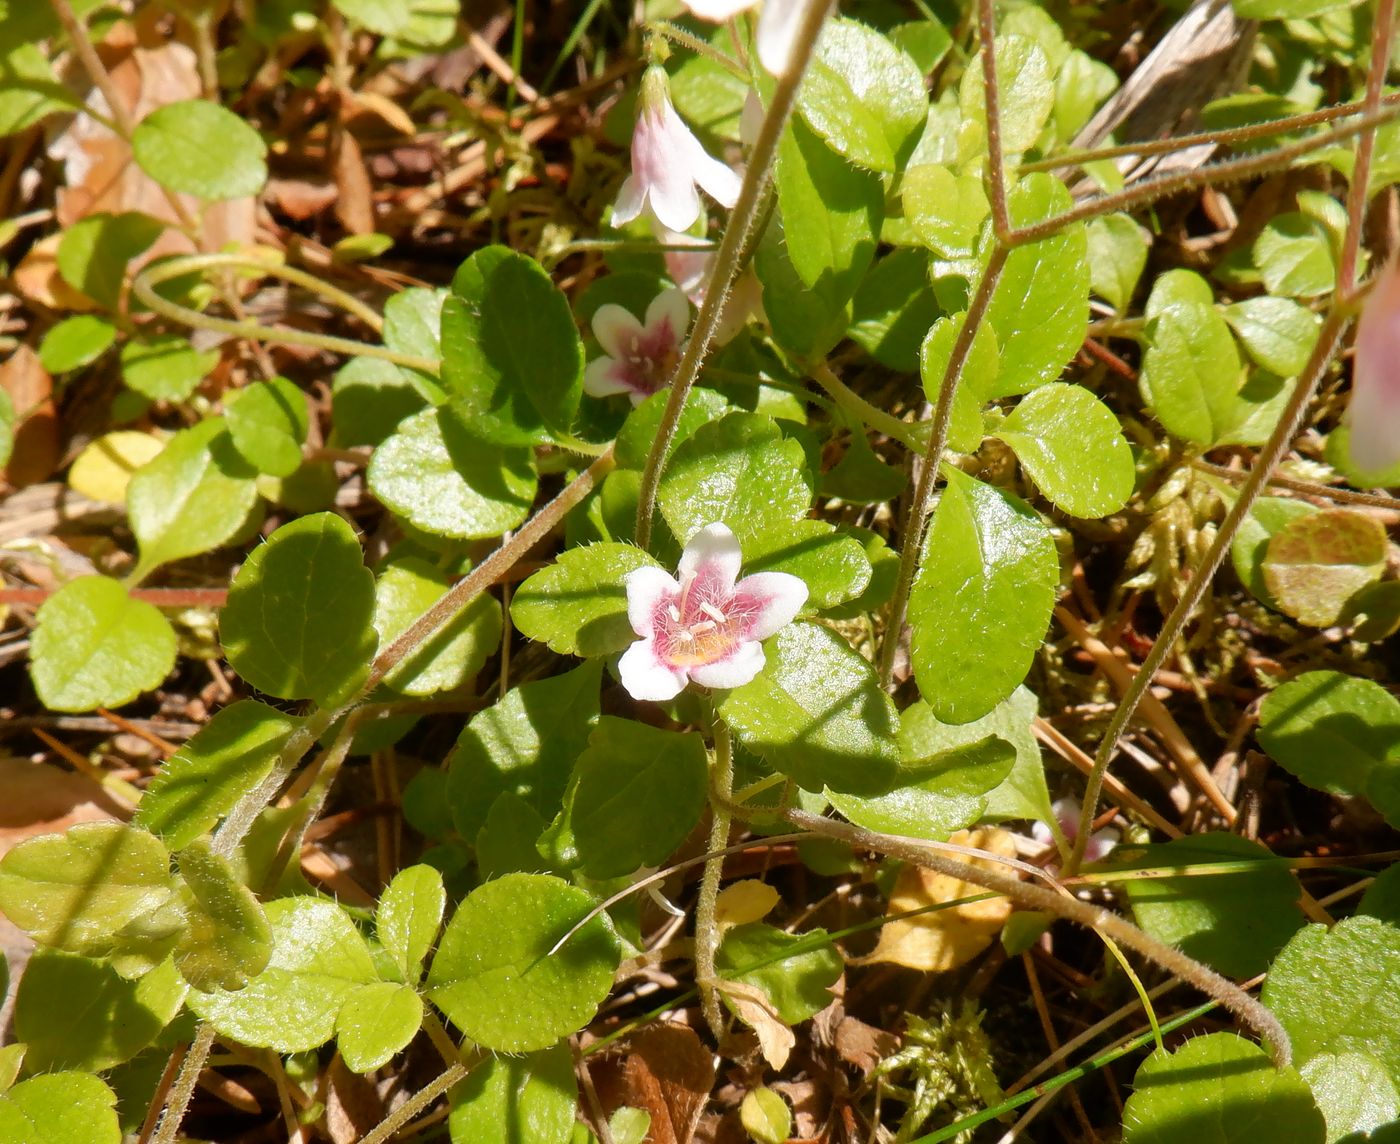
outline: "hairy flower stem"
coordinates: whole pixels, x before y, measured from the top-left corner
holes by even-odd
[[[743,183],[711,265],[704,298],[686,346],[670,382],[669,395],[641,477],[635,535],[636,544],[645,549],[649,547],[659,481],[688,395],[694,384],[720,322],[731,286],[742,269],[742,256],[751,230],[761,214],[778,144],[830,6],[830,0],[809,0],[794,41],[790,68],[778,79],[750,156]]]
[[[373,1129],[360,1139],[360,1144],[381,1144],[392,1139],[404,1125],[422,1112],[438,1098],[467,1076],[469,1071],[464,1065],[455,1064],[450,1066],[391,1113]]]
[[[707,847],[711,855],[705,861],[696,907],[694,946],[695,973],[703,1014],[718,1044],[725,1042],[725,1021],[719,997],[715,959],[718,942],[716,907],[724,859],[732,823],[730,808],[733,791],[733,756],[730,732],[724,723],[716,718],[713,723],[715,749],[711,777],[711,827]]]
[[[841,841],[853,847],[881,853],[1005,895],[1024,909],[1042,911],[1090,928],[1150,960],[1220,1003],[1268,1044],[1273,1061],[1282,1068],[1291,1061],[1291,1041],[1276,1017],[1260,1002],[1231,981],[1165,943],[1157,941],[1112,911],[1046,888],[1021,881],[982,866],[975,866],[935,852],[921,840],[873,832],[838,820],[791,808],[783,813],[788,821],[813,833]]]
[[[182,1062],[178,1076],[168,1095],[153,1144],[174,1144],[190,1102],[200,1074],[205,1066],[215,1038],[215,1029],[207,1022],[201,1022]]]

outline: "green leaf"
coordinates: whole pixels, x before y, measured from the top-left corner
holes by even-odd
[[[736,74],[718,60],[707,55],[690,55],[670,77],[670,91],[674,106],[704,141],[739,140],[741,119],[745,102],[751,88],[742,76]],[[713,30],[709,41],[721,51],[725,50],[727,30],[721,27]],[[592,316],[579,315],[583,321]]]
[[[407,381],[397,365],[370,358],[355,358],[336,372],[333,382],[332,401],[333,441],[340,446],[377,445],[390,436],[404,419],[420,411],[426,403],[418,391]]]
[[[1400,1128],[1400,1089],[1394,1076],[1388,1075],[1383,1065],[1370,1053],[1354,1050],[1340,1053],[1323,1052],[1312,1057],[1298,1070],[1311,1089],[1315,1100],[1326,1121],[1328,1141],[1336,1141],[1350,1133],[1364,1133],[1388,1125]]]
[[[747,1135],[758,1144],[783,1144],[791,1137],[793,1126],[792,1112],[786,1100],[776,1091],[767,1087],[760,1087],[746,1092],[740,1107],[740,1121]]]
[[[0,58],[0,137],[10,136],[25,130],[52,114],[66,110],[76,110],[78,102],[70,91],[58,80],[48,53],[39,44],[42,34],[30,39],[1,28],[0,35],[11,35],[15,38],[5,40],[8,49]]]
[[[874,793],[888,789],[898,766],[895,710],[867,662],[832,631],[812,624],[795,623],[779,631],[766,645],[767,661],[763,670],[753,681],[729,692],[720,703],[720,715],[735,732],[741,744],[812,792],[828,786],[836,790]]]
[[[64,319],[52,327],[44,336],[39,349],[39,360],[45,369],[54,374],[65,373],[90,364],[103,354],[112,344],[116,335],[115,327],[106,319],[93,315],[83,314]]]
[[[911,58],[876,31],[853,20],[838,17],[826,21],[813,58],[797,94],[797,109],[809,126],[839,154],[868,169],[889,174],[899,169],[911,154],[926,117],[928,103],[921,71]]]
[[[346,1065],[352,1072],[367,1073],[381,1067],[406,1047],[420,1029],[423,1018],[423,1001],[410,986],[389,982],[377,982],[361,986],[350,993],[336,1018],[337,1045]]]
[[[498,245],[478,250],[458,269],[442,319],[443,358],[442,381],[458,398],[457,405],[483,436],[507,444],[537,443],[570,432],[582,392],[584,350],[567,298],[537,261]]]
[[[424,960],[435,941],[443,918],[446,898],[442,875],[430,866],[419,864],[400,870],[382,893],[376,911],[376,933],[380,942],[393,960],[407,984],[415,986],[421,974]]]
[[[883,206],[883,187],[879,176],[848,163],[799,119],[792,119],[782,135],[777,158],[775,182],[791,263],[806,286],[819,291],[835,306],[852,298],[874,256]]]
[[[1333,508],[1294,517],[1268,540],[1262,568],[1263,580],[1280,610],[1301,622],[1320,628],[1336,623],[1352,594],[1381,577],[1386,561],[1388,545],[1385,527],[1374,518],[1353,510]]]
[[[573,765],[587,744],[598,717],[602,660],[593,660],[567,673],[514,687],[498,703],[474,715],[461,734],[449,761],[448,792],[454,824],[463,837],[473,838],[484,823],[488,809],[507,790],[527,800],[546,822],[559,811]]]
[[[710,523],[728,524],[744,549],[763,541],[766,534],[786,530],[809,511],[813,491],[801,444],[784,436],[776,421],[764,415],[737,412],[702,427],[673,452],[658,490],[657,505],[672,533],[683,542]]]
[[[759,988],[769,998],[779,1018],[789,1026],[803,1021],[830,1004],[832,999],[829,987],[835,984],[844,970],[844,962],[839,952],[826,940],[826,930],[816,929],[794,935],[761,923],[751,923],[728,929],[716,953],[716,969],[721,977]]]
[[[1269,294],[1290,297],[1314,297],[1331,292],[1336,285],[1336,268],[1332,246],[1325,228],[1306,214],[1290,212],[1275,217],[1268,222],[1256,240],[1253,249],[1254,260]]]
[[[1377,683],[1333,671],[1310,671],[1269,694],[1260,709],[1259,744],[1274,759],[1308,786],[1337,795],[1366,795],[1392,825],[1400,825],[1400,703]]]
[[[1048,625],[1059,579],[1059,562],[1053,539],[1042,518],[1018,499],[945,465],[946,486],[929,532],[925,557],[910,601],[911,657],[920,692],[939,719],[961,724],[982,717],[1009,695],[1024,678]]]
[[[166,104],[153,110],[136,126],[132,138],[133,155],[144,172],[167,189],[193,194],[207,201],[234,199],[259,194],[267,180],[266,146],[256,130],[231,111],[214,102],[197,99]]]
[[[1119,213],[1091,219],[1087,226],[1087,255],[1091,272],[1091,289],[1120,312],[1124,311],[1131,299],[1146,263],[1149,245],[1138,223],[1130,215]]]
[[[699,734],[664,731],[635,721],[602,716],[578,762],[569,821],[586,874],[597,880],[624,875],[644,866],[660,866],[697,824],[706,801],[708,758],[703,738]]]
[[[52,1072],[68,1068],[104,1071],[126,1061],[151,1044],[181,1009],[188,988],[169,961],[135,981],[122,978],[110,964],[54,950],[38,949],[24,968],[15,1002],[15,1034],[27,1045],[26,1064],[32,1072]]]
[[[615,456],[618,468],[639,470],[643,469],[660,425],[663,412],[669,398],[669,390],[664,390],[648,397],[632,410],[616,436]],[[730,410],[727,399],[712,390],[695,386],[688,394],[675,430],[673,449],[704,425],[721,417]]]
[[[359,542],[349,524],[331,512],[299,518],[275,531],[265,544],[253,550],[235,577],[220,618],[221,638],[229,663],[251,686],[285,699],[311,699],[324,707],[345,701],[366,675],[376,644],[373,627],[374,583],[372,574],[364,567]]]
[[[302,721],[254,700],[242,700],[220,710],[163,764],[143,796],[132,822],[156,834],[172,849],[181,850],[210,829],[269,773],[283,743]]]
[[[594,906],[594,899],[585,891],[547,874],[512,873],[478,887],[463,902],[446,927],[428,976],[428,996],[462,1032],[487,1050],[514,1053],[547,1048],[586,1025],[609,990],[618,962],[617,945],[604,916],[594,917],[556,952],[550,950]]]
[[[1299,930],[1274,962],[1261,997],[1282,1023],[1292,1040],[1294,1058],[1301,1067],[1320,1054],[1358,1052],[1374,1057],[1392,1080],[1400,1075],[1400,995],[1394,988],[1394,966],[1400,962],[1400,929],[1375,917],[1358,916],[1342,920],[1330,929],[1316,923]]]
[[[1139,925],[1152,936],[1211,966],[1226,976],[1244,978],[1263,972],[1303,921],[1296,904],[1301,889],[1285,863],[1257,843],[1229,834],[1203,834],[1115,853],[1116,864],[1126,859],[1127,868],[1171,872],[1166,876],[1141,876],[1120,882]],[[1193,868],[1223,863],[1249,864],[1239,871],[1193,873]]]
[[[280,477],[290,477],[302,464],[302,446],[306,439],[309,426],[309,414],[306,397],[299,387],[285,378],[277,377],[267,381],[255,381],[238,391],[238,399],[226,403],[226,420],[234,446],[245,460],[261,472]]]
[[[1277,605],[1268,589],[1263,572],[1263,563],[1270,539],[1296,518],[1318,511],[1315,506],[1299,499],[1275,497],[1261,497],[1252,505],[1232,543],[1231,556],[1233,567],[1245,587],[1261,602],[1277,610]]]
[[[1073,516],[1091,518],[1106,516],[1123,507],[1133,490],[1135,479],[1134,460],[1115,416],[1098,398],[1081,386],[1055,383],[1043,386],[1026,396],[999,427],[995,435],[1011,446],[1025,470],[1046,497],[1059,508]]]
[[[140,548],[140,560],[132,579],[141,579],[162,564],[205,552],[227,543],[242,529],[258,499],[252,471],[237,454],[222,418],[208,418],[189,429],[176,433],[159,455],[135,473],[128,486],[127,504],[131,527]]]
[[[332,0],[332,6],[349,21],[378,35],[396,37],[407,31],[410,22],[411,8],[404,0]]]
[[[984,429],[981,407],[986,398],[995,391],[1000,365],[1000,355],[995,332],[990,324],[984,322],[975,331],[960,374],[954,396],[948,441],[949,448],[961,452],[975,452],[983,441]],[[937,320],[929,330],[920,350],[920,372],[926,398],[936,406],[951,358],[955,343],[966,323],[966,311]]]
[[[137,211],[118,214],[100,213],[88,215],[62,231],[55,262],[64,281],[108,310],[117,310],[128,263],[149,248],[165,229],[165,223]]]
[[[522,448],[504,448],[479,438],[451,407],[440,407],[407,418],[375,451],[366,474],[371,491],[384,505],[413,526],[434,535],[462,539],[495,538],[523,521],[533,504],[537,481],[530,453]]]
[[[1250,358],[1265,369],[1283,378],[1294,377],[1303,371],[1316,343],[1321,319],[1310,310],[1287,298],[1260,295],[1225,307],[1223,313]]]
[[[954,832],[978,821],[987,809],[987,795],[1008,777],[1017,758],[1016,748],[1004,739],[990,735],[974,743],[958,747],[902,766],[892,791],[868,798],[828,790],[827,798],[847,819],[868,829],[943,842]]]
[[[657,562],[641,549],[628,544],[604,543],[564,550],[555,564],[536,573],[519,586],[511,601],[511,618],[518,629],[529,638],[547,643],[550,649],[560,654],[588,656],[608,655],[624,649],[637,638],[627,618],[626,592],[623,582],[628,573],[644,565],[657,566]]]
[[[972,257],[984,222],[991,210],[982,181],[972,174],[956,175],[949,167],[933,164],[921,164],[908,169],[900,183],[900,196],[906,222],[911,225],[918,239],[943,258],[959,259]]]
[[[1026,687],[1018,687],[1011,696],[986,715],[969,723],[953,724],[942,722],[925,702],[916,702],[901,712],[899,736],[902,760],[905,767],[956,749],[975,745],[990,735],[1011,743],[1017,752],[1011,773],[1001,784],[988,793],[988,805],[982,817],[987,820],[1026,819],[1051,820],[1053,816],[1039,744],[1032,729],[1038,706],[1037,697]]]
[[[779,533],[771,532],[745,552],[745,574],[767,571],[779,571],[798,576],[808,587],[807,611],[823,611],[859,596],[869,585],[872,574],[870,561],[861,542],[823,521],[798,520]]]
[[[13,400],[7,391],[0,391],[0,467],[6,465],[12,455],[16,423],[16,418]]]
[[[548,872],[549,864],[540,852],[539,841],[550,825],[526,799],[510,790],[501,794],[492,802],[485,821],[475,838],[476,861],[480,880],[485,881],[513,872]],[[568,825],[556,819],[556,824],[561,829]]]
[[[564,1044],[520,1057],[492,1056],[474,1068],[465,1080],[449,1093],[448,1128],[452,1144],[480,1144],[486,1140],[506,1144],[554,1144],[569,1138],[578,1101],[572,1054]]]
[[[1198,444],[1211,445],[1232,428],[1238,417],[1237,397],[1243,379],[1238,350],[1226,322],[1212,304],[1195,296],[1195,287],[1185,285],[1197,276],[1177,278],[1165,275],[1157,279],[1148,302],[1145,347],[1140,382],[1145,402],[1170,433]],[[1190,290],[1194,296],[1176,299],[1179,292]]]
[[[152,604],[131,598],[121,583],[103,576],[84,576],[63,586],[39,607],[30,652],[30,671],[37,693],[45,706],[56,711],[80,712],[100,707],[121,707],[141,693],[157,687],[174,668],[177,648],[176,634],[167,620]]]
[[[938,314],[938,308],[928,279],[929,263],[926,253],[907,248],[897,248],[876,262],[861,281],[854,297],[848,336],[881,364],[901,372],[909,373],[917,370],[919,348],[926,331]]]
[[[242,989],[235,991],[192,992],[187,1003],[197,1016],[212,1023],[219,1033],[249,1047],[271,1048],[281,1053],[304,1052],[321,1046],[335,1034],[337,1017],[346,999],[361,986],[378,980],[367,944],[345,912],[332,902],[309,897],[276,899],[265,906],[274,944],[268,966]]]
[[[188,338],[172,334],[155,334],[142,339],[129,341],[121,348],[120,361],[123,382],[132,390],[154,401],[180,402],[189,398],[201,382],[217,365],[220,355],[217,349],[202,351],[193,348]]]
[[[194,988],[206,992],[217,988],[239,990],[268,965],[273,937],[263,910],[253,894],[237,881],[228,860],[212,852],[206,842],[197,841],[179,852],[176,858],[184,885],[181,896],[186,923],[174,950],[174,962],[182,977]]]
[[[995,42],[1002,147],[1005,152],[1020,153],[1033,147],[1054,110],[1055,92],[1050,65],[1043,50],[1033,39],[1017,34],[997,35]],[[959,106],[965,120],[980,126],[985,134],[985,86],[980,52],[967,66],[959,91]]]
[[[489,656],[499,648],[502,624],[500,603],[487,592],[476,597],[391,671],[385,681],[389,687],[403,695],[424,696],[457,688],[476,676]],[[382,571],[377,582],[374,624],[378,631],[381,649],[387,646],[443,596],[451,585],[451,579],[427,561],[414,557],[398,557]]]
[[[1141,1065],[1134,1080],[1134,1090],[1124,1108],[1124,1144],[1252,1144],[1271,1139],[1297,1144],[1324,1144],[1324,1124],[1305,1083],[1293,1068],[1275,1069],[1263,1049],[1231,1033],[1214,1033],[1191,1039],[1173,1053],[1158,1049]]]
[[[146,831],[116,823],[87,823],[74,826],[62,834],[41,835],[18,844],[0,862],[0,911],[41,944],[71,953],[100,957],[126,947],[123,929],[169,902],[175,886],[169,867],[169,855],[162,842]]]
[[[85,1072],[64,1071],[32,1078],[14,1086],[0,1096],[0,1144],[120,1144],[123,1137],[115,1108],[116,1098],[110,1087],[97,1077]]]
[[[387,300],[384,307],[383,341],[386,347],[400,353],[422,358],[440,363],[442,310],[449,295],[447,290],[414,287],[399,291]],[[438,406],[449,399],[450,393],[437,374],[404,366],[389,366],[400,378],[414,388],[425,401]]]
[[[806,287],[792,262],[780,215],[776,214],[764,233],[754,257],[754,269],[763,289],[764,311],[771,325],[775,340],[788,352],[800,358],[816,357],[827,353],[841,340],[850,321],[850,309],[845,300],[821,290],[811,290]]]
[[[988,320],[995,331],[1001,357],[995,389],[983,395],[993,397],[1024,393],[1056,378],[1080,347],[1088,329],[1090,276],[1087,237],[1083,223],[1074,223],[1039,241],[1018,246],[1009,255],[988,309]],[[1025,226],[1069,209],[1073,202],[1063,183],[1049,174],[1033,173],[1013,186],[1007,199],[1013,225]]]
[[[1278,19],[1282,20],[1305,19],[1350,6],[1347,0],[1232,0],[1232,5],[1238,18],[1255,20]]]

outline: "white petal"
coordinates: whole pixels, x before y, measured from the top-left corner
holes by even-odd
[[[662,322],[668,322],[675,335],[677,346],[683,340],[690,323],[691,315],[690,303],[684,290],[679,288],[670,288],[657,295],[648,306],[645,317],[645,326],[648,331],[655,331]]]
[[[1046,846],[1051,845],[1054,841],[1054,836],[1048,824],[1040,820],[1031,822],[1030,831],[1031,837],[1037,842]]]
[[[747,641],[739,644],[729,656],[714,663],[693,667],[689,670],[690,677],[695,683],[708,687],[722,689],[737,687],[749,682],[761,671],[765,663],[765,656],[761,644],[755,641]]]
[[[627,601],[629,623],[636,634],[643,637],[654,636],[654,616],[660,606],[672,601],[679,596],[679,584],[665,570],[654,565],[644,565],[628,573],[624,579]]]
[[[757,47],[760,60],[766,70],[776,76],[785,74],[792,62],[791,55],[799,24],[809,0],[766,0],[759,20],[757,34]]]
[[[712,577],[722,581],[725,586],[732,588],[737,578],[742,562],[740,546],[733,532],[722,523],[714,523],[699,530],[686,543],[678,565],[681,580],[704,573],[707,579]]]
[[[633,389],[614,376],[618,364],[613,358],[605,356],[590,362],[585,372],[583,383],[584,392],[595,397],[604,397],[622,393],[633,393]]]
[[[710,156],[687,127],[685,144],[690,178],[723,206],[732,208],[737,200],[742,183],[742,177],[726,164]],[[685,226],[672,229],[689,229]]]
[[[664,701],[675,697],[687,684],[687,672],[673,667],[659,660],[653,639],[642,639],[631,645],[622,656],[618,664],[620,677],[624,687],[632,697],[639,700]]]
[[[1349,448],[1352,464],[1361,472],[1376,473],[1400,462],[1400,260],[1393,260],[1382,272],[1365,303],[1356,333],[1352,388],[1347,413],[1349,428]]]
[[[623,358],[627,353],[631,339],[641,335],[643,326],[633,314],[624,307],[615,303],[605,303],[598,308],[591,321],[591,327],[601,347],[612,358]]]
[[[646,203],[647,194],[646,185],[634,174],[629,174],[619,189],[618,197],[612,209],[611,224],[615,227],[622,226],[638,217]]]
[[[806,602],[810,591],[804,581],[795,575],[779,572],[762,572],[746,577],[736,585],[734,610],[746,613],[751,617],[741,634],[741,638],[761,640],[768,637],[793,620]]]
[[[713,22],[722,22],[755,5],[756,0],[683,0],[686,8],[697,17]]]

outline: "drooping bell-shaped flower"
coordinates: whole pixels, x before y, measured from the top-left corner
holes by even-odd
[[[669,248],[663,251],[663,258],[669,275],[696,307],[702,306],[705,298],[713,256],[712,246],[694,236],[659,228],[657,238]],[[732,284],[719,323],[712,336],[714,345],[723,346],[735,337],[754,316],[762,316],[762,286],[750,263]],[[675,249],[692,245],[695,249]]]
[[[668,385],[678,359],[682,341],[690,323],[690,305],[683,289],[674,288],[662,291],[648,306],[643,322],[622,306],[609,302],[599,307],[592,320],[592,329],[606,355],[590,363],[585,373],[583,386],[586,393],[598,397],[626,392],[634,405]]]
[[[632,172],[622,185],[611,218],[615,225],[626,224],[647,210],[663,225],[675,231],[687,231],[700,216],[701,204],[696,186],[703,189],[722,205],[731,208],[738,199],[741,177],[726,165],[710,156],[678,115],[671,102],[665,69],[653,65],[644,74],[640,89],[637,118],[631,144]]]
[[[738,580],[742,557],[737,539],[726,525],[717,522],[699,530],[686,544],[675,578],[656,566],[639,567],[625,578],[629,622],[639,638],[622,656],[618,667],[623,685],[635,699],[661,701],[673,698],[690,682],[713,688],[733,688],[753,680],[766,662],[761,642],[794,619],[806,601],[809,589],[799,577],[779,572],[757,573]]]
[[[1380,273],[1363,307],[1356,334],[1351,393],[1346,416],[1349,427],[1349,449],[1353,466],[1362,473],[1377,473],[1400,463],[1400,259],[1393,259]]]
[[[1063,798],[1055,801],[1051,807],[1062,835],[1072,847],[1077,837],[1082,804],[1071,798]],[[1085,847],[1084,862],[1094,862],[1104,857],[1118,845],[1119,833],[1114,827],[1106,827],[1092,834]],[[1049,825],[1042,821],[1034,821],[1031,826],[1031,836],[1044,846],[1054,845],[1054,835]]]
[[[828,0],[764,0],[756,36],[757,49],[760,61],[768,72],[776,76],[784,74],[791,63],[791,53],[799,22],[806,3],[815,2],[824,3]],[[695,16],[714,22],[722,22],[756,5],[757,0],[684,0],[686,6]]]

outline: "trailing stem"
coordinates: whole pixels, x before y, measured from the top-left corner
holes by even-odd
[[[733,783],[733,759],[730,732],[723,722],[717,719],[713,723],[715,747],[711,778],[712,793],[710,800],[712,820],[707,849],[710,855],[705,862],[696,907],[694,946],[694,959],[697,986],[705,1019],[718,1043],[723,1044],[725,1037],[725,1023],[719,996],[715,957],[718,944],[716,909],[719,887],[732,821],[730,809]]]

